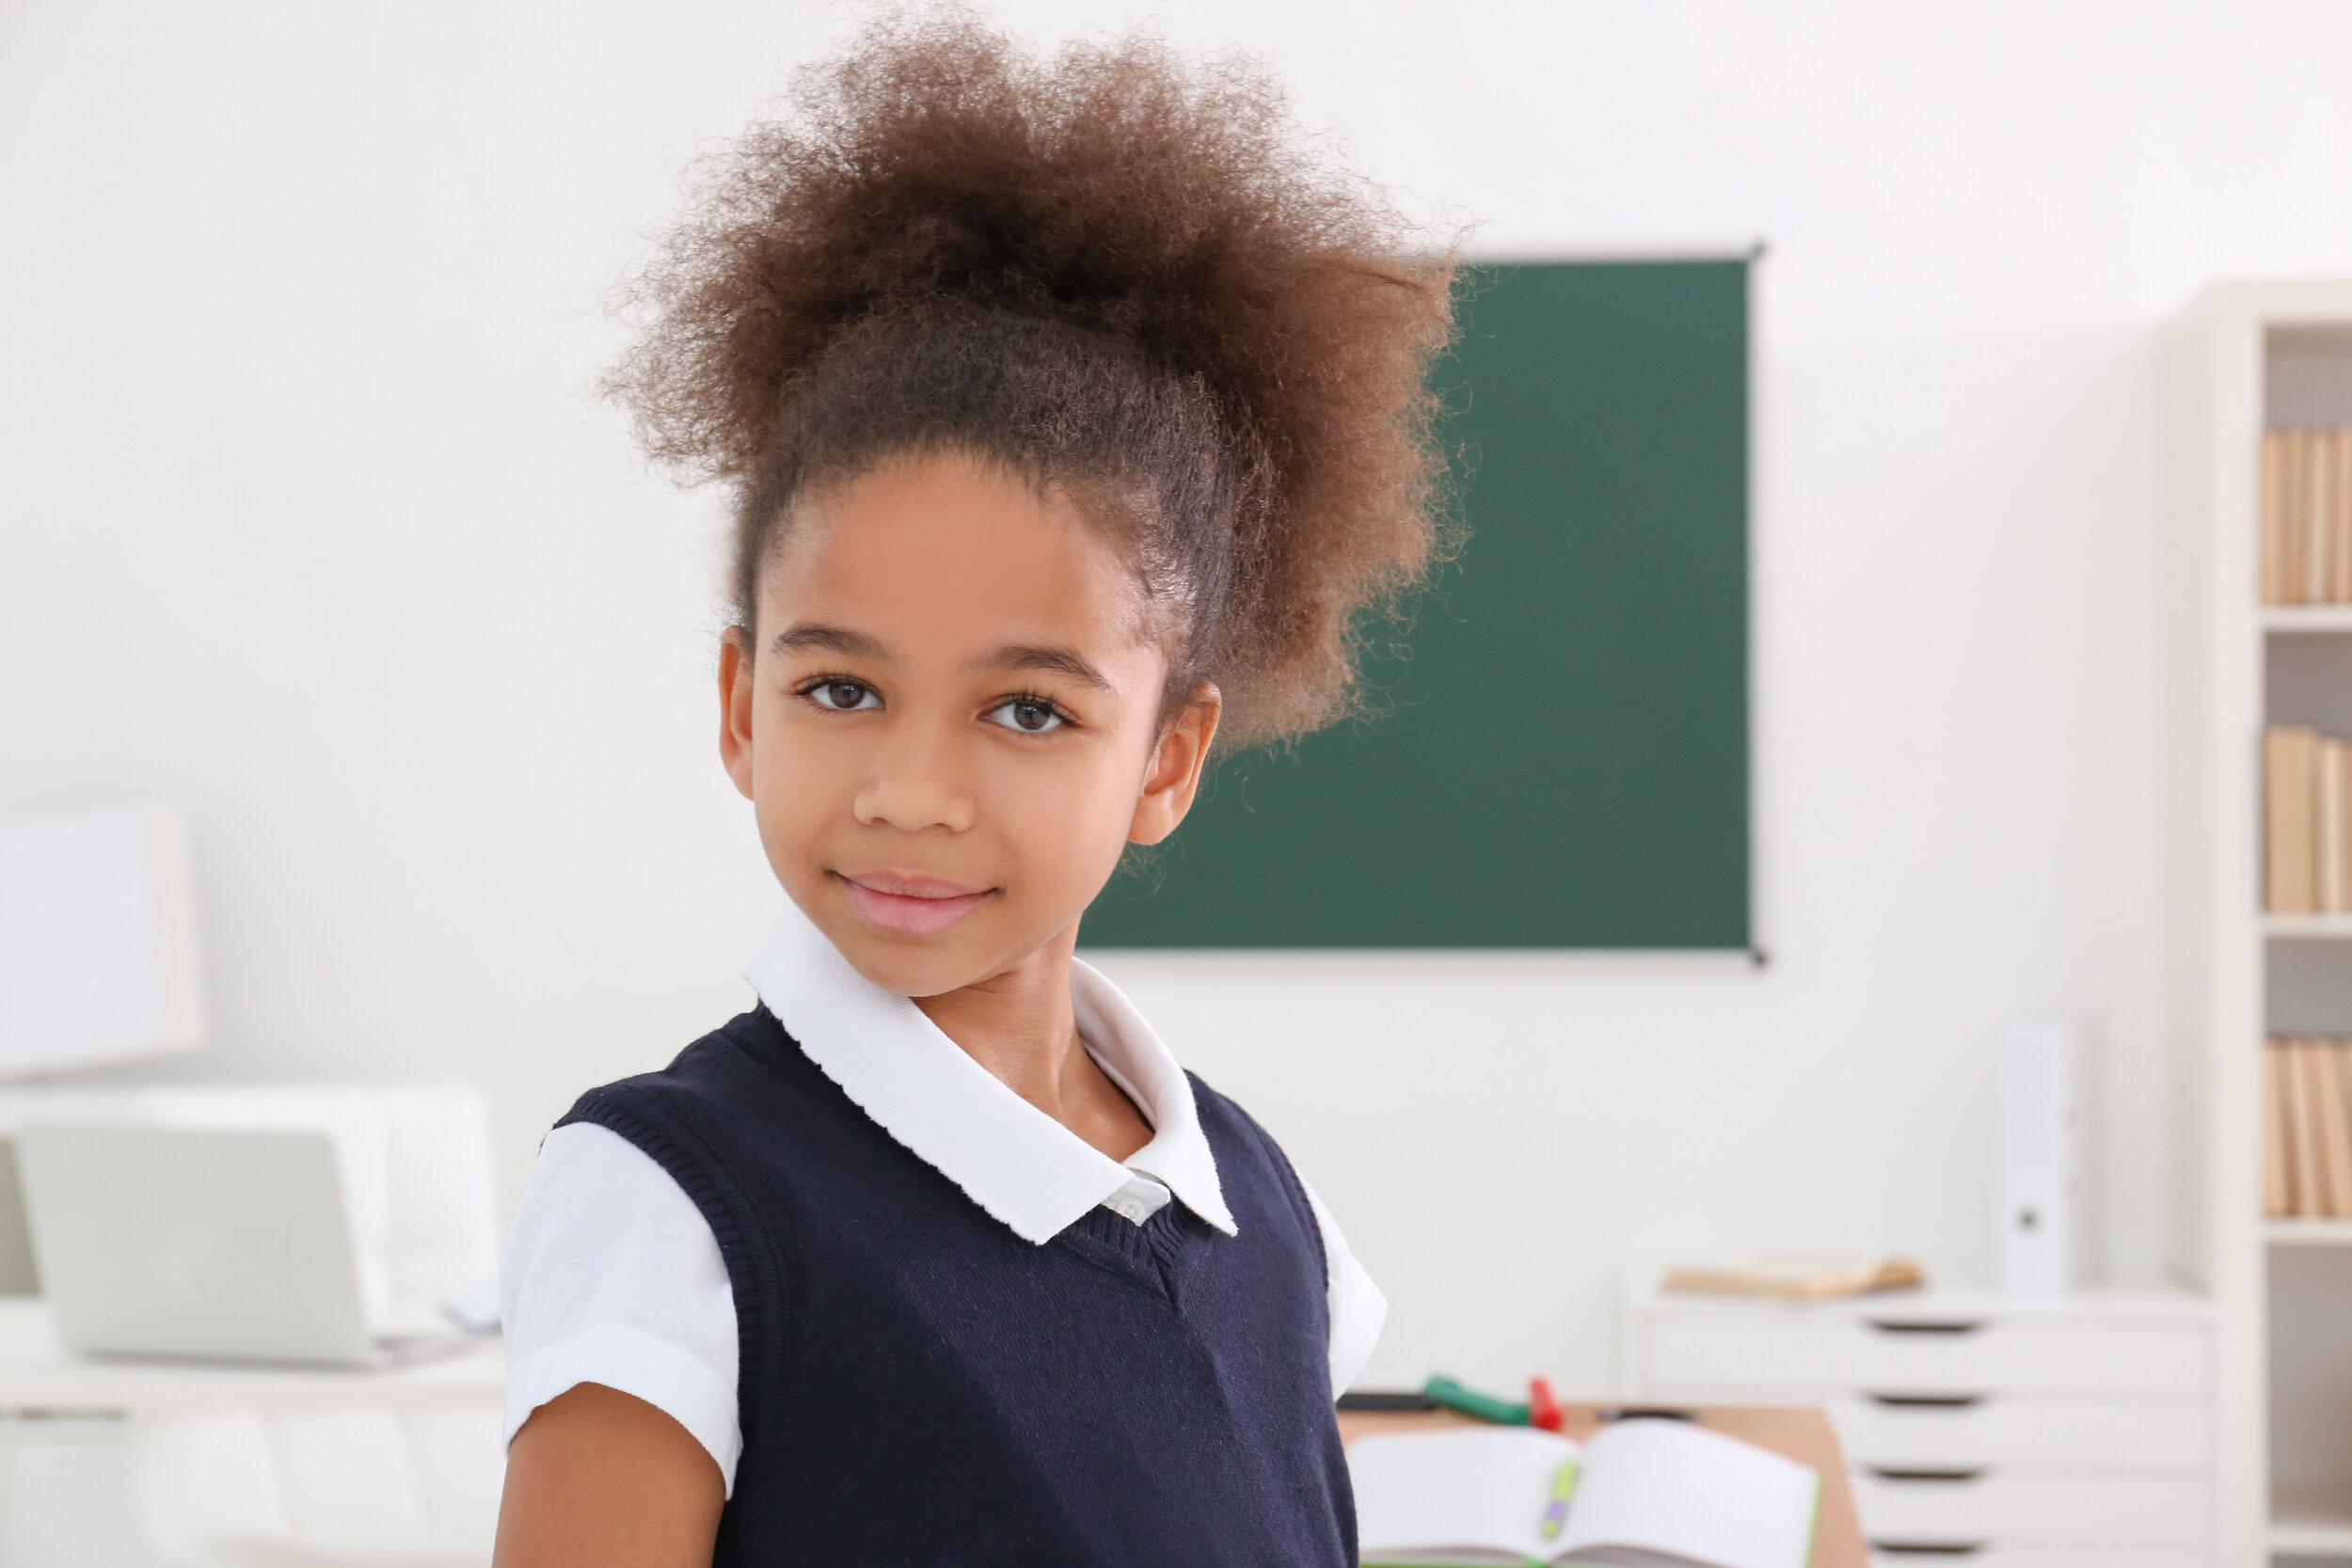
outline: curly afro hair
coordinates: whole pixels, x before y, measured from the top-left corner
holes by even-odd
[[[1034,55],[961,8],[900,12],[868,24],[844,54],[799,71],[778,112],[713,156],[691,212],[629,288],[645,333],[608,380],[654,458],[737,491],[734,613],[750,627],[761,572],[798,497],[913,451],[966,449],[1066,492],[1124,541],[1167,631],[1171,706],[1203,679],[1224,693],[1223,746],[1276,741],[1330,722],[1356,702],[1358,640],[1368,611],[1392,610],[1449,544],[1428,369],[1452,338],[1453,263],[1373,187],[1317,158],[1264,68],[1240,58],[1189,59],[1147,35]]]

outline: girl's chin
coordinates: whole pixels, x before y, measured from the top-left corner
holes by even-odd
[[[835,942],[838,949],[862,977],[880,989],[918,1002],[964,990],[996,973],[986,958],[964,951],[966,944],[951,939],[917,942],[875,929],[860,921],[847,940]]]

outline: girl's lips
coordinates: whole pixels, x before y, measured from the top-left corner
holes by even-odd
[[[837,873],[860,913],[875,926],[896,933],[917,936],[936,935],[951,927],[989,895],[988,889],[971,890],[960,884],[935,879],[877,873],[855,877]]]

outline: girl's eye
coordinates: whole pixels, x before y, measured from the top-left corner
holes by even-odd
[[[824,681],[804,690],[803,694],[823,707],[840,711],[879,708],[882,705],[879,694],[860,682],[835,679]]]
[[[991,711],[988,717],[994,722],[1025,733],[1045,733],[1062,726],[1067,721],[1051,704],[1037,699],[1015,698],[1008,700]]]

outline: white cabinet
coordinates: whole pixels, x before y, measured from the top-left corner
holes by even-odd
[[[2215,1560],[2212,1313],[2199,1297],[2081,1296],[2052,1303],[1915,1293],[1807,1307],[1650,1295],[1633,1304],[1635,1373],[1642,1399],[1662,1402],[1812,1403],[1828,1409],[1847,1453],[1864,1528],[1881,1565],[1963,1560],[1977,1568],[2204,1568]]]

